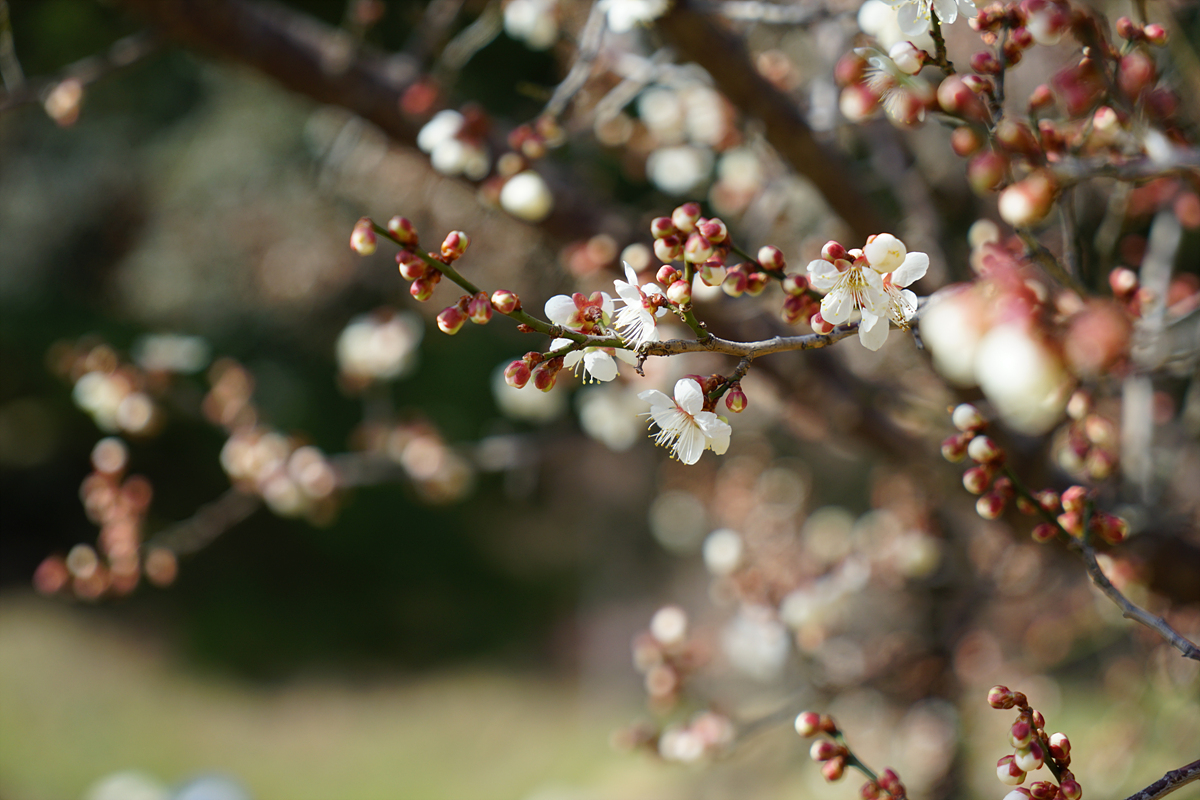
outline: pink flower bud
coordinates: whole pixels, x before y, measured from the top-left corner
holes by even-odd
[[[986,421],[975,406],[966,402],[955,407],[951,415],[952,424],[960,431],[967,432],[982,430],[986,425]]]
[[[403,245],[415,245],[418,241],[418,234],[412,222],[406,218],[399,216],[394,216],[387,222],[387,229],[398,242]]]
[[[531,371],[529,365],[523,360],[515,360],[505,369],[504,376],[506,383],[513,388],[520,389],[526,385],[530,379],[531,375]]]
[[[1168,31],[1161,25],[1156,23],[1152,23],[1145,26],[1144,33],[1147,41],[1152,45],[1162,47],[1168,42]]]
[[[1069,757],[1071,749],[1070,741],[1066,734],[1059,732],[1052,734],[1049,738],[1049,743],[1051,754],[1056,760],[1064,761]]]
[[[1114,295],[1120,299],[1127,300],[1133,297],[1139,286],[1139,281],[1137,273],[1130,269],[1123,267],[1118,267],[1109,273],[1109,283]]]
[[[981,51],[973,55],[970,59],[970,66],[973,71],[982,75],[994,75],[999,74],[1002,70],[1002,66],[998,58],[991,51]]]
[[[363,217],[354,225],[350,239],[350,246],[352,250],[361,256],[368,256],[376,252],[377,240],[370,218]]]
[[[479,292],[472,297],[467,306],[467,314],[471,321],[476,324],[485,324],[490,321],[493,312],[490,300],[485,293]]]
[[[993,476],[993,471],[991,467],[987,465],[980,465],[969,469],[964,472],[963,479],[963,484],[965,489],[972,494],[981,495],[990,487]]]
[[[997,776],[1001,783],[1014,786],[1023,783],[1025,779],[1026,773],[1015,764],[1015,757],[1012,755],[1006,755],[997,761]]]
[[[961,76],[953,75],[943,80],[939,85],[936,94],[938,103],[946,113],[965,119],[978,122],[986,121],[989,116],[986,104],[980,97],[964,80]]]
[[[1028,125],[1006,116],[996,127],[995,136],[997,142],[1010,153],[1021,155],[1031,158],[1038,158],[1041,153],[1039,142]]]
[[[845,247],[840,243],[831,239],[822,246],[821,257],[826,260],[835,263],[840,260],[844,260],[848,258],[848,253]]]
[[[1031,709],[1031,718],[1034,728],[1039,730],[1044,728],[1045,722],[1044,717],[1041,712],[1035,709]],[[1027,705],[1027,699],[1022,693],[1017,693],[1019,700],[1018,705]]]
[[[663,262],[669,262],[677,260],[683,255],[683,245],[681,239],[675,235],[671,235],[661,238],[655,239],[653,247],[656,257]]]
[[[466,320],[466,316],[462,312],[457,306],[451,306],[446,308],[438,314],[437,321],[438,327],[445,333],[449,335],[454,335],[461,329]]]
[[[1053,783],[1049,781],[1039,781],[1030,784],[1028,788],[1030,798],[1033,800],[1055,800],[1058,794],[1058,787]]]
[[[459,231],[452,231],[446,237],[442,244],[440,252],[443,258],[451,262],[459,258],[464,254],[470,243],[470,238],[465,232]]]
[[[686,305],[690,303],[692,299],[692,286],[687,280],[678,279],[671,283],[667,290],[667,298],[673,303],[677,305]]]
[[[713,247],[710,241],[698,232],[693,232],[688,238],[684,246],[683,256],[685,261],[695,264],[706,262],[713,254]]]
[[[1006,504],[1005,498],[997,492],[988,492],[977,499],[976,506],[976,510],[980,517],[984,519],[991,520],[997,519],[1003,512]]]
[[[819,310],[809,319],[809,324],[815,333],[824,335],[832,332],[835,326],[831,323],[827,322],[821,315]]]
[[[880,95],[864,84],[859,83],[846,86],[839,95],[839,110],[846,119],[853,123],[859,123],[869,118],[877,111],[880,101]]]
[[[998,206],[1001,217],[1009,224],[1015,227],[1027,227],[1041,222],[1049,214],[1058,193],[1058,187],[1052,175],[1046,170],[1039,169],[1004,190],[1000,196]]]
[[[554,387],[557,375],[561,369],[565,360],[560,356],[538,364],[534,369],[532,376],[535,387],[541,391],[548,392]]]
[[[1118,544],[1127,538],[1128,532],[1128,524],[1123,518],[1102,512],[1098,512],[1092,516],[1091,524],[1093,531],[1108,543],[1113,544]]]
[[[757,254],[757,259],[759,264],[763,269],[781,272],[786,268],[786,261],[782,252],[778,247],[767,245],[760,248]]]
[[[787,324],[791,325],[797,323],[805,317],[810,308],[809,298],[804,295],[788,295],[784,301],[781,310],[781,319]]]
[[[845,765],[845,757],[839,756],[826,761],[821,768],[822,774],[827,781],[832,782],[839,780],[844,775]]]
[[[1054,104],[1054,98],[1053,93],[1049,85],[1045,84],[1039,84],[1030,95],[1029,102],[1029,106],[1030,110],[1037,110],[1047,108]]]
[[[690,202],[677,207],[672,214],[671,219],[676,228],[682,233],[689,234],[695,230],[695,226],[701,215],[701,209],[698,203]]]
[[[1144,50],[1134,49],[1121,58],[1117,68],[1117,82],[1120,89],[1131,99],[1135,99],[1144,91],[1155,83],[1157,79],[1157,72],[1155,62]]]
[[[1044,754],[1041,745],[1037,740],[1033,740],[1026,747],[1018,748],[1015,754],[1014,764],[1024,772],[1031,772],[1040,768],[1044,763]]]
[[[733,413],[740,413],[747,407],[748,401],[747,397],[740,387],[740,384],[736,384],[726,395],[725,400],[726,407]]]
[[[955,154],[961,157],[967,157],[980,151],[985,142],[984,137],[976,130],[970,126],[964,125],[956,128],[951,134],[951,147]]]
[[[663,265],[656,274],[656,281],[662,286],[669,286],[681,278],[681,274],[679,270],[669,265]]]
[[[414,253],[409,250],[400,250],[396,256],[399,272],[404,279],[413,281],[424,276],[428,273],[429,269],[428,265]]]
[[[952,435],[946,438],[941,445],[941,455],[948,461],[952,463],[957,463],[963,460],[967,453],[967,446],[972,436],[970,432]]]
[[[1042,543],[1047,543],[1052,541],[1058,536],[1058,528],[1051,523],[1043,522],[1034,527],[1031,533],[1031,536],[1035,542]]]
[[[710,260],[701,265],[699,273],[701,279],[704,284],[708,286],[714,286],[722,284],[726,276],[726,269],[718,261]]]
[[[1085,507],[1088,496],[1088,491],[1085,487],[1077,485],[1073,485],[1063,492],[1061,498],[1062,507],[1065,511],[1081,513]]]
[[[433,292],[441,277],[441,272],[431,272],[413,281],[410,287],[410,294],[417,300],[423,302],[428,300],[432,296]]]
[[[491,297],[491,302],[494,309],[498,312],[506,315],[512,313],[520,308],[520,301],[518,296],[514,293],[508,290],[495,290]]]
[[[1058,515],[1056,520],[1061,528],[1066,531],[1069,535],[1077,537],[1081,536],[1083,531],[1083,524],[1082,514],[1078,512],[1065,512]]]
[[[1027,28],[1022,26],[1011,29],[1009,35],[1009,40],[1017,47],[1024,49],[1030,48],[1035,42],[1034,38]]]
[[[724,222],[718,218],[711,218],[713,219],[703,220],[697,224],[697,231],[714,244],[719,244],[728,238],[728,233],[727,228]]]
[[[726,294],[732,297],[739,297],[746,291],[748,282],[746,274],[739,269],[729,270],[725,279],[722,283],[722,288]]]
[[[982,196],[999,187],[1005,179],[1008,168],[1008,158],[992,150],[985,150],[978,153],[969,160],[967,166],[967,176],[968,182],[974,192]]]
[[[814,736],[820,732],[820,716],[817,712],[806,711],[799,714],[795,719],[794,726],[797,733],[801,736],[808,738]]]
[[[878,775],[878,782],[880,787],[891,794],[898,795],[903,788],[903,785],[900,780],[897,773],[891,768],[886,768]]]
[[[818,762],[824,762],[836,757],[841,754],[841,748],[835,743],[827,739],[819,739],[813,743],[810,749],[810,756],[813,761]]]
[[[1140,27],[1132,19],[1127,16],[1120,16],[1113,25],[1118,36],[1129,41],[1133,41],[1141,37],[1142,31]]]
[[[861,56],[851,51],[845,54],[840,58],[835,66],[834,75],[838,87],[845,87],[863,82],[869,63]]]
[[[988,695],[988,703],[992,708],[1000,710],[1012,708],[1014,705],[1014,694],[1007,686],[1001,685],[996,685],[989,690]]]
[[[651,223],[651,230],[652,236],[656,239],[660,239],[678,234],[678,230],[670,217],[657,217]]]
[[[968,445],[967,454],[975,462],[983,464],[998,464],[1004,460],[1004,451],[989,437],[980,435],[973,438]]]
[[[1059,785],[1059,794],[1063,800],[1080,800],[1082,796],[1082,788],[1080,784],[1073,779],[1064,779]]]
[[[863,800],[878,800],[881,796],[881,789],[878,784],[872,781],[868,781],[861,786],[860,791],[860,797]]]
[[[1012,747],[1017,748],[1021,748],[1027,746],[1032,740],[1034,732],[1029,720],[1022,715],[1011,725],[1009,735],[1009,740]]]
[[[809,281],[806,275],[800,274],[789,274],[783,279],[782,284],[783,291],[787,294],[797,296],[805,294],[809,285]]]

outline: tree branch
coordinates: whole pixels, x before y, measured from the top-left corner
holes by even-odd
[[[1163,778],[1128,797],[1126,800],[1157,800],[1179,789],[1200,779],[1200,759],[1177,769],[1166,773]]]
[[[676,339],[646,344],[639,351],[646,356],[671,356],[687,353],[712,352],[752,359],[757,357],[786,351],[807,350],[827,347],[856,333],[859,323],[848,323],[837,327],[829,334],[814,334],[786,337],[777,336],[768,340],[753,342],[736,342],[711,335],[701,340]]]

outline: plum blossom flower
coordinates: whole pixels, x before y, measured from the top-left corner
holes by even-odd
[[[884,0],[897,9],[898,20],[901,31],[908,36],[919,36],[928,32],[933,24],[931,15],[936,14],[940,24],[951,24],[956,20],[960,11],[967,17],[977,16],[977,8],[971,0]]]
[[[869,65],[864,76],[866,87],[880,98],[880,102],[889,118],[901,124],[912,125],[923,121],[925,117],[925,98],[930,97],[932,89],[929,83],[914,73],[920,69],[921,61],[917,54],[918,49],[909,42],[899,42],[886,54],[873,48],[857,48],[855,53],[866,60]],[[893,55],[900,61],[894,60]]]
[[[552,323],[577,332],[589,334],[601,331],[606,327],[614,312],[614,305],[611,296],[604,292],[595,292],[589,297],[577,292],[570,296],[564,295],[556,295],[547,300],[544,309],[546,316]]]
[[[570,369],[576,376],[581,365],[584,370],[586,383],[589,378],[598,382],[612,381],[618,375],[618,366],[613,356],[631,364],[637,364],[637,356],[628,350],[613,348],[588,347],[567,353],[564,358],[564,367]],[[562,338],[552,340],[550,349],[554,350],[572,344],[571,340]]]
[[[648,25],[667,11],[668,4],[667,0],[601,0],[601,9],[606,13],[608,26],[613,33],[627,33],[639,25]]]
[[[653,283],[648,283],[639,287],[635,271],[627,262],[623,262],[626,278],[625,282],[619,279],[614,282],[617,293],[624,306],[616,314],[614,326],[623,341],[635,348],[649,342],[659,341],[659,333],[656,326],[656,318],[663,315],[667,309],[655,302],[655,298],[665,298],[660,287]]]
[[[712,411],[703,411],[704,397],[700,384],[692,378],[682,378],[675,384],[674,399],[657,390],[649,390],[638,394],[639,399],[650,403],[649,417],[660,430],[654,437],[655,443],[671,448],[672,456],[689,465],[694,464],[705,449],[712,449],[718,456],[727,451],[732,428]]]

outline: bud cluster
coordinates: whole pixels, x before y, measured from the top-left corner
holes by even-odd
[[[1118,464],[1119,438],[1114,423],[1092,410],[1091,396],[1083,390],[1075,392],[1067,404],[1067,412],[1070,422],[1062,427],[1055,445],[1055,457],[1059,467],[1069,474],[1094,481],[1101,481],[1114,473]]]
[[[794,727],[799,735],[806,738],[818,737],[810,747],[810,758],[821,765],[821,771],[826,780],[832,782],[842,777],[848,765],[853,764],[868,774],[846,744],[842,733],[830,715],[805,710],[795,718]],[[888,798],[900,800],[906,797],[906,790],[894,770],[888,768],[862,785],[860,793],[865,800]]]
[[[708,652],[700,642],[690,636],[689,621],[685,611],[678,606],[670,605],[661,608],[653,615],[648,629],[637,635],[633,640],[632,653],[635,667],[643,676],[649,704],[657,711],[665,712],[676,706],[686,679],[708,661]]]
[[[1080,800],[1083,790],[1068,768],[1070,764],[1070,741],[1064,733],[1057,733],[1046,737],[1044,715],[1029,706],[1026,696],[999,684],[988,691],[988,703],[995,709],[1018,709],[1018,716],[1009,728],[1009,743],[1015,751],[997,761],[997,776],[1001,783],[1016,787],[1003,800]],[[1021,788],[1028,774],[1039,769],[1046,764],[1058,779],[1057,785],[1051,781],[1037,781]]]

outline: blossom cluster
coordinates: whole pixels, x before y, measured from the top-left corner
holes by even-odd
[[[1081,800],[1082,788],[1069,769],[1071,745],[1067,736],[1062,733],[1046,734],[1044,716],[1038,711],[1030,707],[1026,695],[999,684],[988,691],[988,702],[991,707],[999,710],[1017,708],[1019,714],[1009,729],[1009,742],[1015,752],[1000,758],[997,764],[997,776],[1002,784],[1018,787],[1007,794],[1003,800]],[[1021,786],[1029,773],[1038,770],[1047,765],[1058,782],[1040,781],[1033,782],[1026,788]]]
[[[817,737],[810,749],[810,758],[821,765],[821,771],[826,780],[831,782],[841,779],[848,765],[852,765],[867,773],[868,781],[860,788],[860,796],[866,800],[904,800],[907,796],[906,789],[894,770],[888,767],[877,776],[865,769],[846,744],[842,733],[830,715],[805,710],[794,719],[794,728],[798,734],[806,738]]]

